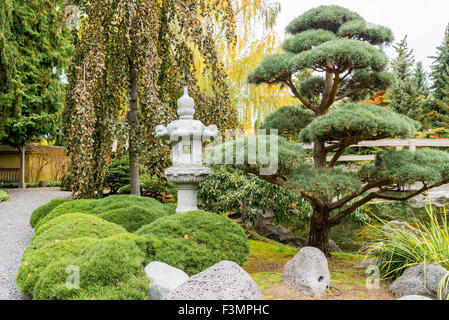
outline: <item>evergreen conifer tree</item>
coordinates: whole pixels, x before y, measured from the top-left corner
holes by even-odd
[[[71,50],[71,44],[69,38],[69,33],[65,30],[63,20],[62,1],[54,0],[9,0],[0,2],[0,143],[5,144],[18,148],[21,154],[20,171],[20,187],[25,188],[25,144],[38,138],[51,136],[56,134],[59,113],[64,104],[64,85],[60,82],[60,77],[67,63]]]
[[[431,87],[434,99],[434,104],[438,117],[440,121],[439,125],[445,127],[449,127],[449,25],[448,25],[445,32],[445,36],[442,45],[437,48],[438,54],[433,57],[434,61],[432,67],[431,77],[433,81],[433,85]]]
[[[420,115],[422,99],[420,98],[416,81],[413,71],[414,63],[413,50],[408,48],[407,39],[406,35],[404,39],[394,46],[398,56],[392,61],[392,70],[395,82],[388,94],[390,101],[390,107],[397,112],[408,116],[416,120],[418,119]]]

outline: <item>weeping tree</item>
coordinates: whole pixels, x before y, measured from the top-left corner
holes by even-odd
[[[248,75],[248,81],[255,84],[270,83],[289,87],[294,96],[303,103],[298,109],[282,108],[269,117],[263,127],[269,129],[285,130],[288,135],[295,134],[302,143],[313,144],[312,158],[300,147],[281,137],[276,145],[276,149],[272,149],[271,140],[262,135],[229,142],[215,148],[210,154],[210,163],[222,163],[230,147],[240,151],[245,144],[244,162],[238,152],[234,152],[234,164],[239,168],[298,193],[311,204],[313,211],[310,223],[309,245],[318,248],[330,255],[329,242],[331,228],[338,225],[355,210],[374,199],[406,200],[449,181],[449,154],[441,151],[423,149],[412,153],[408,151],[391,151],[378,155],[376,160],[356,170],[351,170],[338,166],[339,159],[350,146],[366,140],[373,141],[392,137],[411,138],[419,127],[419,123],[390,109],[367,103],[357,103],[349,101],[363,99],[370,93],[386,89],[392,81],[391,75],[385,71],[388,61],[381,49],[382,45],[392,42],[392,34],[389,29],[368,23],[355,13],[339,6],[323,6],[304,13],[288,25],[287,32],[292,35],[283,45],[284,53],[268,57]],[[266,149],[278,152],[277,173],[267,175],[261,169],[267,157],[261,154]],[[313,76],[299,83],[294,80],[297,73],[309,69],[313,71]],[[404,194],[404,186],[420,182],[424,185],[419,190]],[[257,160],[247,147],[250,143],[250,150],[257,150]],[[291,128],[290,123],[297,123],[298,128]],[[286,121],[285,117],[291,117],[291,122]]]
[[[100,197],[104,188],[105,169],[111,158],[114,141],[117,142],[117,153],[129,153],[132,194],[140,193],[138,162],[143,163],[152,174],[160,174],[169,164],[169,146],[155,137],[154,129],[156,125],[174,120],[176,115],[176,100],[180,97],[182,85],[189,85],[190,93],[197,103],[197,115],[207,124],[216,123],[224,127],[234,128],[237,124],[236,113],[229,100],[225,73],[216,53],[212,31],[217,20],[222,20],[223,34],[230,46],[234,44],[232,7],[229,1],[189,0],[112,0],[108,1],[88,0],[73,1],[83,13],[79,29],[74,29],[75,50],[68,76],[69,88],[66,107],[64,111],[64,130],[72,160],[72,173],[73,191],[83,198]],[[211,89],[207,92],[200,92],[195,76],[193,50],[199,51],[206,67],[204,71],[211,80]]]

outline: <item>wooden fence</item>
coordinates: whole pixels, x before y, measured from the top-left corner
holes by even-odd
[[[15,183],[19,182],[19,169],[15,168],[0,168],[0,183]]]
[[[420,147],[449,147],[449,139],[409,139],[405,140],[397,139],[384,139],[386,140],[372,141],[367,141],[359,143],[360,144],[349,146],[352,147],[396,147],[397,150],[401,150],[407,148],[412,152],[416,151]],[[339,162],[362,161],[371,161],[375,160],[376,156],[374,155],[347,155],[340,157]],[[313,149],[313,144],[300,144],[306,149]],[[329,162],[333,157],[328,157]]]

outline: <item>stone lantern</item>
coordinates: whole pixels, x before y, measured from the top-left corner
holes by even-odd
[[[172,141],[172,148],[171,155],[173,166],[164,171],[168,180],[176,184],[178,191],[178,204],[176,212],[181,213],[197,210],[197,194],[199,183],[205,181],[210,173],[210,169],[202,166],[203,155],[202,142],[215,138],[218,134],[217,126],[213,125],[205,127],[201,121],[192,119],[195,113],[194,105],[194,101],[188,94],[187,86],[184,87],[184,94],[177,102],[178,107],[177,112],[180,118],[167,125],[167,127],[160,125],[156,127],[156,136],[162,139]]]

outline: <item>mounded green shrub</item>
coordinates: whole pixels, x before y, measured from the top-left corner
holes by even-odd
[[[71,201],[71,199],[53,199],[48,203],[34,210],[30,218],[30,225],[34,228],[40,220],[41,219],[48,215],[51,211],[63,203],[65,203]]]
[[[35,249],[32,247],[28,247],[25,251],[22,257],[22,262],[17,275],[17,283],[22,293],[28,294],[32,294],[36,283],[39,279],[40,275],[50,263],[52,263],[62,258],[72,259],[79,255],[82,250],[87,247],[100,240],[99,239],[86,237],[84,238],[80,238],[51,243],[43,246],[41,248]]]
[[[30,245],[33,248],[39,248],[47,244],[64,240],[86,237],[97,238],[106,238],[115,234],[123,233],[127,232],[124,228],[116,224],[108,222],[95,216],[89,215],[78,214],[75,219],[71,219],[52,226],[52,227],[34,236]]]
[[[73,200],[68,202],[62,203],[51,210],[43,214],[34,226],[36,232],[40,227],[48,222],[53,219],[67,213],[83,213],[88,214],[91,209],[96,205],[96,200],[86,200]]]
[[[167,212],[161,207],[155,207],[147,209],[143,207],[135,206],[131,206],[133,207],[121,208],[111,210],[99,215],[103,219],[110,222],[115,223],[125,228],[129,232],[134,232],[143,226],[149,224],[157,219],[167,215]]]
[[[148,225],[141,228],[135,233],[150,239],[152,246],[152,252],[150,253],[149,260],[154,261],[160,261],[181,269],[190,275],[194,275],[223,260],[233,261],[241,265],[247,260],[249,252],[249,248],[244,231],[241,227],[229,219],[219,215],[202,211],[193,211],[187,213],[177,214],[161,218]]]
[[[168,215],[176,214],[176,212],[177,204],[175,203],[168,203],[163,205],[163,209],[167,212]]]
[[[97,200],[75,200],[68,203],[61,204],[39,221],[35,229],[39,231],[40,227],[53,219],[66,214],[75,212],[94,215],[106,220],[120,225],[130,232],[135,231],[144,225],[148,224],[159,218],[168,214],[169,210],[157,200],[150,198],[140,197],[132,195],[115,195]]]
[[[81,251],[78,257],[74,259],[63,258],[49,265],[41,274],[34,288],[33,297],[38,300],[51,300],[107,299],[121,300],[132,299],[147,299],[149,280],[143,271],[144,255],[134,242],[115,239],[105,239],[94,243]],[[66,284],[68,275],[66,271],[68,266],[75,266],[79,268],[80,276],[79,289],[70,289]]]
[[[80,219],[82,219],[89,215],[87,215],[83,213],[69,213],[57,217],[43,224],[40,224],[40,227],[37,229],[35,231],[34,237],[36,237],[48,230],[62,223],[64,223],[68,221],[74,221],[75,223]]]

